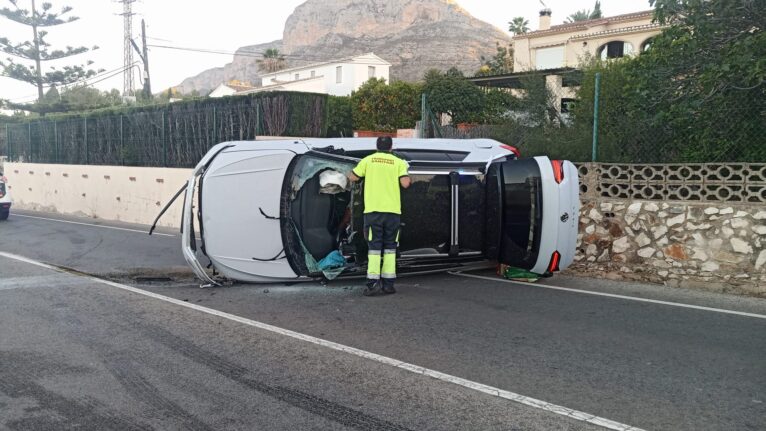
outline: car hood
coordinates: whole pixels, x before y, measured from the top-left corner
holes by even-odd
[[[279,220],[270,218],[279,216],[282,187],[287,168],[296,153],[282,150],[252,151],[252,156],[244,157],[236,152],[220,154],[202,178],[201,226],[206,253],[220,271],[230,278],[248,280],[248,274],[258,274],[264,277],[296,277],[285,259],[279,259],[284,249]]]

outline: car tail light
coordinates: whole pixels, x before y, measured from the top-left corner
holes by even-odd
[[[553,168],[555,181],[560,184],[564,179],[564,166],[562,161],[560,160],[552,160],[551,163]]]
[[[548,272],[552,272],[559,271],[559,265],[561,258],[561,254],[557,251],[555,251],[552,255],[550,263],[548,268]]]
[[[501,144],[500,147],[509,151],[510,151],[515,154],[516,157],[519,158],[521,157],[520,151],[516,148],[512,146],[504,144]]]

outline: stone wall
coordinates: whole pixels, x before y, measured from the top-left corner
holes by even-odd
[[[582,190],[582,204],[578,252],[570,271],[609,278],[657,282],[669,285],[748,294],[766,297],[766,186],[763,165],[735,165],[724,169],[719,165],[681,165],[676,168],[669,165],[602,165],[588,164],[580,166]],[[636,199],[649,196],[655,199]]]

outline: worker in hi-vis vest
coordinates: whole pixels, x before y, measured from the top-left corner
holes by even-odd
[[[408,172],[408,163],[391,153],[393,144],[391,137],[378,137],[377,142],[377,152],[362,159],[348,175],[349,179],[354,182],[364,179],[364,234],[368,243],[368,266],[366,287],[363,293],[367,296],[377,295],[380,291],[389,294],[395,293],[394,283],[396,276],[396,256],[399,238],[401,207],[400,188],[409,188],[411,181]]]

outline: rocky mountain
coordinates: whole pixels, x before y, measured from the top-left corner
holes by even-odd
[[[199,91],[202,95],[216,88],[219,84],[232,80],[237,80],[244,81],[256,84],[260,84],[260,78],[256,61],[266,49],[275,48],[282,51],[282,44],[280,39],[272,42],[256,45],[241,47],[236,51],[232,62],[220,67],[206,70],[195,76],[185,79],[177,87],[181,89],[182,93],[188,94],[195,90]]]
[[[392,63],[391,79],[414,81],[421,79],[426,70],[434,68],[444,70],[455,66],[467,73],[474,73],[481,64],[481,56],[490,57],[496,53],[496,42],[507,46],[511,38],[495,27],[475,18],[451,0],[309,0],[296,8],[286,22],[282,40],[259,45],[240,48],[231,63],[221,68],[210,69],[194,77],[184,80],[181,86],[185,93],[195,89],[201,92],[211,90],[223,81],[234,79],[260,83],[256,61],[265,49],[274,47],[286,54],[289,67],[336,59],[372,52]]]

